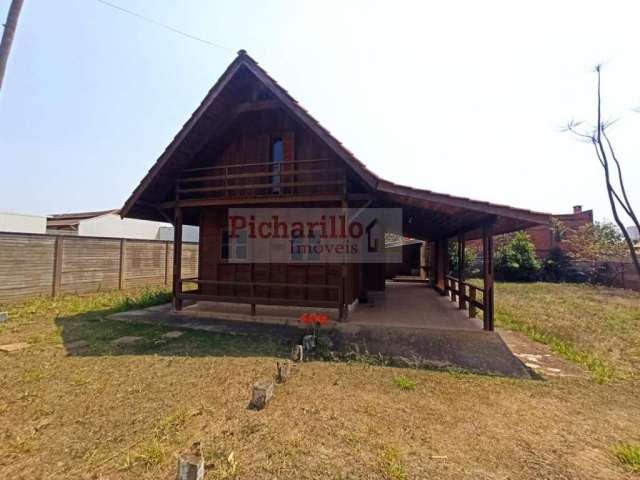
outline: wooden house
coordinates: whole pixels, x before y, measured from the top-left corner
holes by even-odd
[[[378,263],[266,262],[236,261],[246,258],[246,244],[231,242],[227,228],[229,207],[276,207],[341,209],[396,208],[402,211],[402,232],[395,232],[428,242],[430,253],[422,265],[434,288],[459,302],[461,308],[484,309],[484,329],[493,329],[493,269],[490,255],[485,255],[484,288],[477,288],[464,282],[461,272],[450,272],[447,263],[447,243],[449,239],[482,239],[485,251],[492,252],[492,236],[547,222],[548,215],[394,184],[375,175],[322,126],[242,49],[120,210],[123,217],[172,222],[175,228],[173,303],[176,310],[181,310],[183,300],[249,303],[254,310],[256,304],[337,308],[342,320],[368,291],[384,289],[385,267]],[[199,276],[191,279],[181,279],[181,232],[183,224],[200,226]],[[196,290],[183,291],[186,282],[198,285]]]

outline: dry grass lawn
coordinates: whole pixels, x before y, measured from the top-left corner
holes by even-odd
[[[297,366],[289,382],[277,387],[275,399],[263,412],[247,410],[252,382],[274,374],[276,359],[287,354],[288,347],[267,339],[225,336],[203,332],[187,332],[177,339],[163,339],[164,328],[147,325],[131,325],[103,319],[107,312],[162,300],[162,295],[146,292],[129,293],[133,301],[118,293],[33,301],[10,309],[11,320],[0,326],[0,344],[29,342],[29,349],[0,356],[0,478],[103,479],[174,479],[176,452],[202,440],[208,464],[207,479],[361,479],[626,479],[637,478],[633,467],[620,460],[620,448],[640,442],[640,402],[637,372],[640,296],[610,289],[537,284],[533,285],[498,285],[498,321],[602,362],[616,373],[606,378],[527,381],[454,373],[394,368],[362,362],[310,362]],[[114,345],[110,341],[121,336],[141,336],[144,340],[130,345]],[[67,348],[80,339],[89,343],[70,353]]]

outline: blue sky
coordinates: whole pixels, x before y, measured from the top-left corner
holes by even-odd
[[[611,133],[626,171],[632,201],[640,209],[640,115],[631,110],[640,106],[640,31],[636,25],[640,8],[632,2],[562,2],[257,1],[163,0],[111,0],[119,5],[227,47],[221,50],[180,36],[91,0],[26,0],[0,98],[0,211],[55,213],[120,207],[240,48],[244,48],[373,171],[390,180],[422,188],[548,212],[564,213],[577,203],[595,209],[596,218],[610,217],[597,161],[591,148],[559,130],[569,119],[589,120],[594,117],[594,64],[604,61],[605,112],[619,121]],[[4,19],[10,0],[0,0],[0,14]]]

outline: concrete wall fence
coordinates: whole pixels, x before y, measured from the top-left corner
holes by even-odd
[[[173,267],[173,242],[163,241],[53,235],[12,233],[0,232],[0,303],[8,303],[35,296],[53,296],[65,294],[86,293],[136,287],[171,285]],[[183,243],[182,260],[182,278],[196,277],[198,265],[198,243]]]

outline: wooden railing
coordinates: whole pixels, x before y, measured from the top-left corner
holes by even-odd
[[[208,280],[196,278],[185,278],[180,281],[179,296],[180,300],[212,301],[247,304],[251,305],[251,314],[255,315],[256,305],[306,306],[328,308],[337,308],[339,312],[339,318],[343,318],[344,310],[343,288],[334,284],[300,284],[265,282],[228,281]],[[322,290],[326,292],[336,292],[335,298],[324,300],[310,298],[309,293],[310,289]],[[220,293],[200,293],[200,285],[209,285],[219,287],[215,291],[224,290]],[[304,298],[291,298],[288,294],[291,289],[301,289],[305,293]],[[198,284],[198,291],[182,291],[185,284]],[[272,295],[273,289],[285,289],[285,296]],[[258,294],[257,289],[267,290],[267,296]]]
[[[444,282],[445,288],[444,287],[445,293],[449,295],[452,302],[458,303],[460,309],[468,309],[470,318],[476,318],[478,309],[484,312],[485,307],[484,302],[484,289],[467,282],[461,281],[455,277],[447,275]],[[482,295],[482,300],[478,295],[479,291]]]
[[[255,197],[312,194],[342,193],[346,184],[346,170],[327,158],[318,159],[302,160],[275,163],[271,162],[225,165],[187,169],[182,172],[184,176],[176,181],[176,199],[203,198]]]

